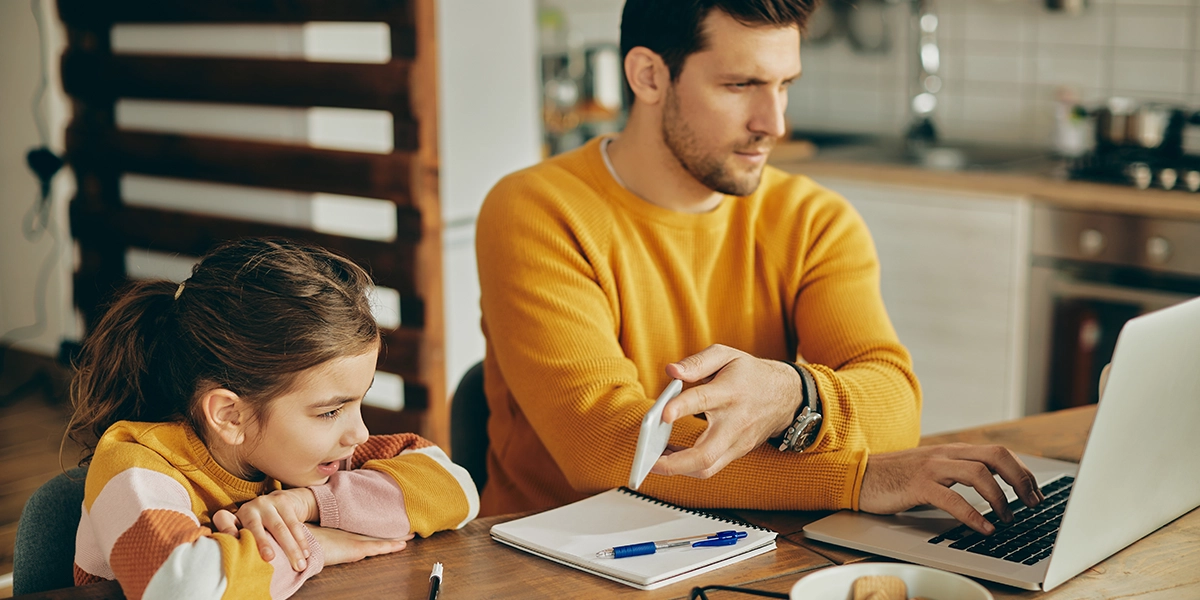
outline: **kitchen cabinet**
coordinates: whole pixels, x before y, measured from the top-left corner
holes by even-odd
[[[960,429],[1023,416],[1024,349],[1029,262],[1030,203],[1024,198],[877,184],[853,180],[820,177],[817,181],[845,196],[864,219],[874,239],[881,265],[882,297],[902,343],[910,350],[923,393],[922,434]]]

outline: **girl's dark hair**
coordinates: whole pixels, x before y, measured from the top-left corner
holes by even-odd
[[[113,423],[123,420],[157,422],[180,421],[190,423],[200,436],[205,435],[199,401],[204,392],[223,387],[249,401],[261,417],[269,400],[288,391],[299,372],[338,357],[362,354],[378,343],[379,333],[368,298],[371,277],[352,261],[320,248],[279,240],[248,239],[224,244],[202,258],[183,285],[163,280],[136,281],[113,304],[86,339],[70,392],[75,411],[67,432],[86,449],[81,465],[89,462],[97,440]]]
[[[661,56],[669,70],[672,81],[677,79],[688,56],[706,49],[708,42],[702,24],[712,10],[719,10],[747,26],[797,27],[803,33],[809,17],[820,0],[626,0],[623,10],[620,31],[620,45],[622,61],[634,47],[645,47]],[[626,81],[626,105],[632,107],[633,97],[632,90]]]

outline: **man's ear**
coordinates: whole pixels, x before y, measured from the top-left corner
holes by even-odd
[[[669,70],[659,54],[645,47],[639,46],[630,50],[626,55],[624,62],[625,76],[637,100],[645,104],[652,105],[660,103],[665,96],[670,80]]]
[[[210,432],[215,434],[224,442],[229,445],[234,446],[242,444],[247,439],[247,428],[252,416],[249,405],[235,393],[227,389],[221,388],[215,388],[204,393],[200,401],[206,424]]]

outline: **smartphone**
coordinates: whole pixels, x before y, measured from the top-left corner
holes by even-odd
[[[666,403],[682,391],[683,381],[674,378],[666,387],[645,415],[642,421],[628,484],[630,488],[637,490],[666,448],[673,426],[662,421],[662,414]]]

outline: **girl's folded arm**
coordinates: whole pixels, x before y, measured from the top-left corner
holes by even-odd
[[[299,572],[292,570],[280,548],[275,547],[275,560],[268,562],[261,558],[253,536],[244,531],[239,537],[213,533],[193,515],[190,494],[179,480],[159,470],[141,467],[123,469],[102,485],[97,494],[85,496],[76,555],[76,583],[107,577],[116,578],[127,598],[154,598],[289,597],[310,577],[322,569],[324,562],[320,545],[309,535],[310,556],[306,570]]]
[[[415,534],[424,537],[437,531],[462,527],[478,514],[478,494],[473,481],[465,469],[453,463],[439,447],[415,434],[371,436],[356,450],[352,459],[353,469],[335,472],[326,484],[311,487],[317,500],[321,525],[381,538],[403,538]]]

